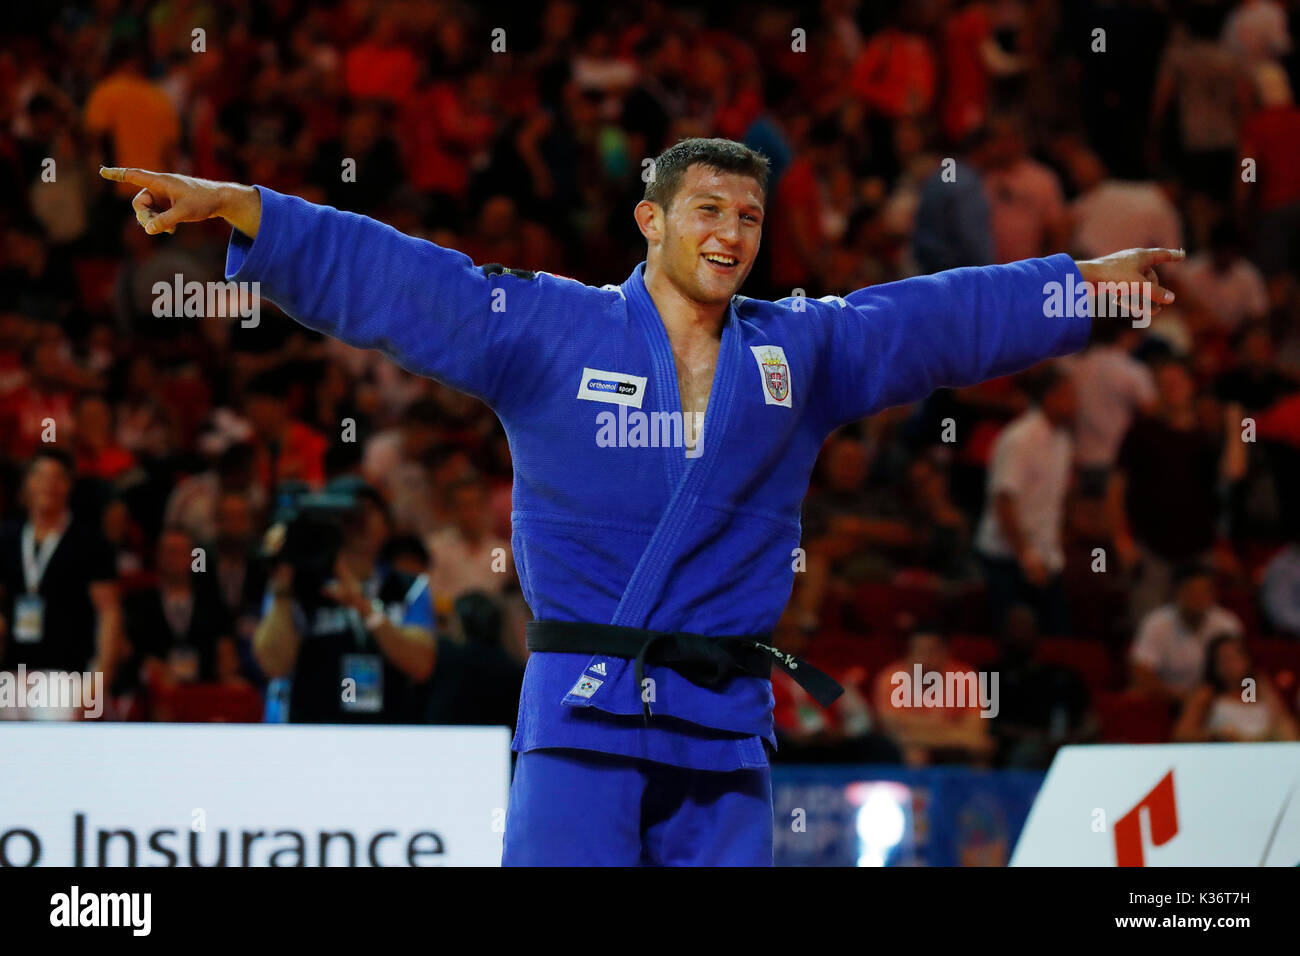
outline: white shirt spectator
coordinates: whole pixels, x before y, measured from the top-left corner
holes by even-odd
[[[1287,14],[1282,4],[1272,0],[1243,0],[1225,20],[1221,38],[1223,44],[1240,58],[1250,69],[1262,62],[1283,56],[1291,50],[1291,39],[1288,32]]]
[[[1114,464],[1121,442],[1138,409],[1157,400],[1154,378],[1147,367],[1114,344],[1099,344],[1062,363],[1069,371],[1076,387],[1079,403],[1076,431],[1075,460],[1081,467],[1109,467]]]
[[[1128,248],[1141,247],[1182,248],[1183,232],[1178,212],[1155,183],[1108,180],[1099,184],[1076,200],[1071,209],[1076,221],[1072,245],[1075,251],[1086,257],[1097,257]]]
[[[1164,685],[1180,693],[1191,692],[1203,682],[1205,669],[1205,650],[1211,639],[1222,634],[1242,635],[1242,623],[1235,614],[1221,607],[1213,607],[1205,615],[1199,627],[1194,631],[1188,627],[1176,604],[1171,603],[1152,610],[1142,622],[1130,653],[1131,660],[1152,670]]]
[[[1049,572],[1057,573],[1065,566],[1062,539],[1063,505],[1069,481],[1071,461],[1071,440],[1065,430],[1053,427],[1041,410],[1034,407],[1009,424],[994,441],[989,466],[986,504],[976,538],[976,549],[992,558],[1016,558],[1014,550],[1004,534],[996,513],[995,500],[1000,493],[1011,494],[1022,534],[1042,559]]]
[[[1268,617],[1274,627],[1300,638],[1300,545],[1292,544],[1278,552],[1269,562],[1264,571],[1261,599]]]
[[[1181,144],[1186,151],[1195,152],[1234,149],[1241,116],[1241,108],[1236,95],[1238,85],[1246,75],[1240,58],[1220,42],[1180,34],[1176,30],[1160,59],[1157,84],[1169,84],[1177,106]]]
[[[418,463],[404,459],[402,451],[402,436],[400,428],[391,428],[371,437],[367,442],[364,450],[361,471],[366,480],[381,491],[388,503],[395,528],[399,533],[413,533],[423,538],[432,533],[435,527],[434,492],[427,470]]]
[[[1266,284],[1260,271],[1245,258],[1237,258],[1224,273],[1215,272],[1211,255],[1200,253],[1189,258],[1179,273],[1180,279],[1196,302],[1212,314],[1220,328],[1230,332],[1245,321],[1262,318],[1267,312],[1269,304]]]

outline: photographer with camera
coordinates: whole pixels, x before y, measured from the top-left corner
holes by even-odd
[[[378,559],[391,530],[384,500],[372,487],[362,485],[329,502],[321,503],[322,496],[303,495],[293,506],[290,520],[280,519],[267,534],[266,550],[274,563],[263,605],[263,616],[254,633],[253,653],[267,677],[290,679],[287,721],[295,723],[399,723],[415,720],[415,687],[431,677],[436,657],[433,611],[427,576],[404,573],[383,566]]]

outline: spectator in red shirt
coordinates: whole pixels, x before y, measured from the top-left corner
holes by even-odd
[[[830,265],[829,249],[830,240],[824,219],[826,177],[839,156],[840,129],[833,119],[819,121],[810,129],[806,146],[791,163],[776,186],[770,207],[772,224],[768,231],[770,252],[770,280],[777,296],[789,296],[798,287],[813,298],[824,294],[825,275]]]
[[[487,149],[496,130],[493,108],[494,80],[486,71],[477,70],[461,78],[430,80],[423,83],[403,103],[398,116],[398,137],[409,183],[418,191],[435,194],[435,201],[458,205],[468,185],[471,162]]]
[[[24,363],[29,371],[29,382],[11,392],[4,402],[3,415],[4,450],[6,457],[22,460],[29,458],[43,442],[43,435],[52,426],[54,438],[70,438],[73,431],[73,395],[65,386],[59,342],[47,340],[34,345],[26,354]]]
[[[283,480],[298,480],[319,488],[325,481],[324,456],[328,443],[323,436],[291,417],[287,399],[284,372],[272,369],[257,376],[249,384],[246,390],[243,410],[254,431],[255,457],[254,466],[257,483],[270,492]]]
[[[1266,275],[1271,277],[1295,265],[1300,252],[1300,179],[1294,172],[1296,156],[1300,154],[1300,109],[1296,108],[1286,72],[1278,64],[1269,63],[1257,68],[1256,80],[1261,106],[1243,125],[1240,140],[1240,159],[1254,161],[1254,181],[1248,182],[1239,175],[1235,185],[1239,216],[1245,221],[1254,216],[1259,217],[1255,229],[1255,262]]]
[[[1257,433],[1260,438],[1300,447],[1300,392],[1284,398],[1256,416]]]
[[[414,88],[418,72],[418,64],[415,56],[409,47],[400,41],[402,30],[398,12],[387,10],[381,10],[368,37],[348,51],[344,60],[344,83],[349,94],[357,98],[377,98],[399,103],[407,99]]]
[[[112,408],[101,396],[92,394],[83,397],[77,406],[75,419],[76,423],[73,447],[78,475],[112,482],[135,465],[134,455],[116,442]]]
[[[899,119],[920,116],[929,113],[934,98],[936,82],[935,63],[929,40],[919,31],[914,7],[904,7],[897,24],[888,26],[873,36],[854,62],[849,82],[851,90],[874,111],[892,119]]]
[[[996,40],[988,3],[983,0],[958,0],[954,11],[944,22],[941,33],[941,45],[944,85],[939,111],[943,131],[950,143],[960,142],[983,124],[988,115],[993,79],[1021,72],[1027,66],[1023,58],[1005,51]]]

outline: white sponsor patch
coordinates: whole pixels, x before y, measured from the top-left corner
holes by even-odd
[[[577,681],[574,687],[570,692],[570,695],[585,698],[590,698],[599,688],[605,682],[588,676],[584,676]]]
[[[790,368],[782,347],[773,345],[750,346],[760,373],[765,403],[792,408],[792,388]]]
[[[584,367],[577,398],[585,400],[618,404],[641,409],[647,381],[646,377],[606,371]]]

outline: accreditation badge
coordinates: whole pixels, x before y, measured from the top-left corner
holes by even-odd
[[[382,710],[383,694],[383,674],[381,658],[375,654],[348,654],[341,657],[341,697],[342,709],[348,713],[377,713]]]
[[[15,601],[14,624],[14,638],[16,643],[36,643],[42,641],[43,631],[44,600],[39,594],[25,594],[17,597]]]

